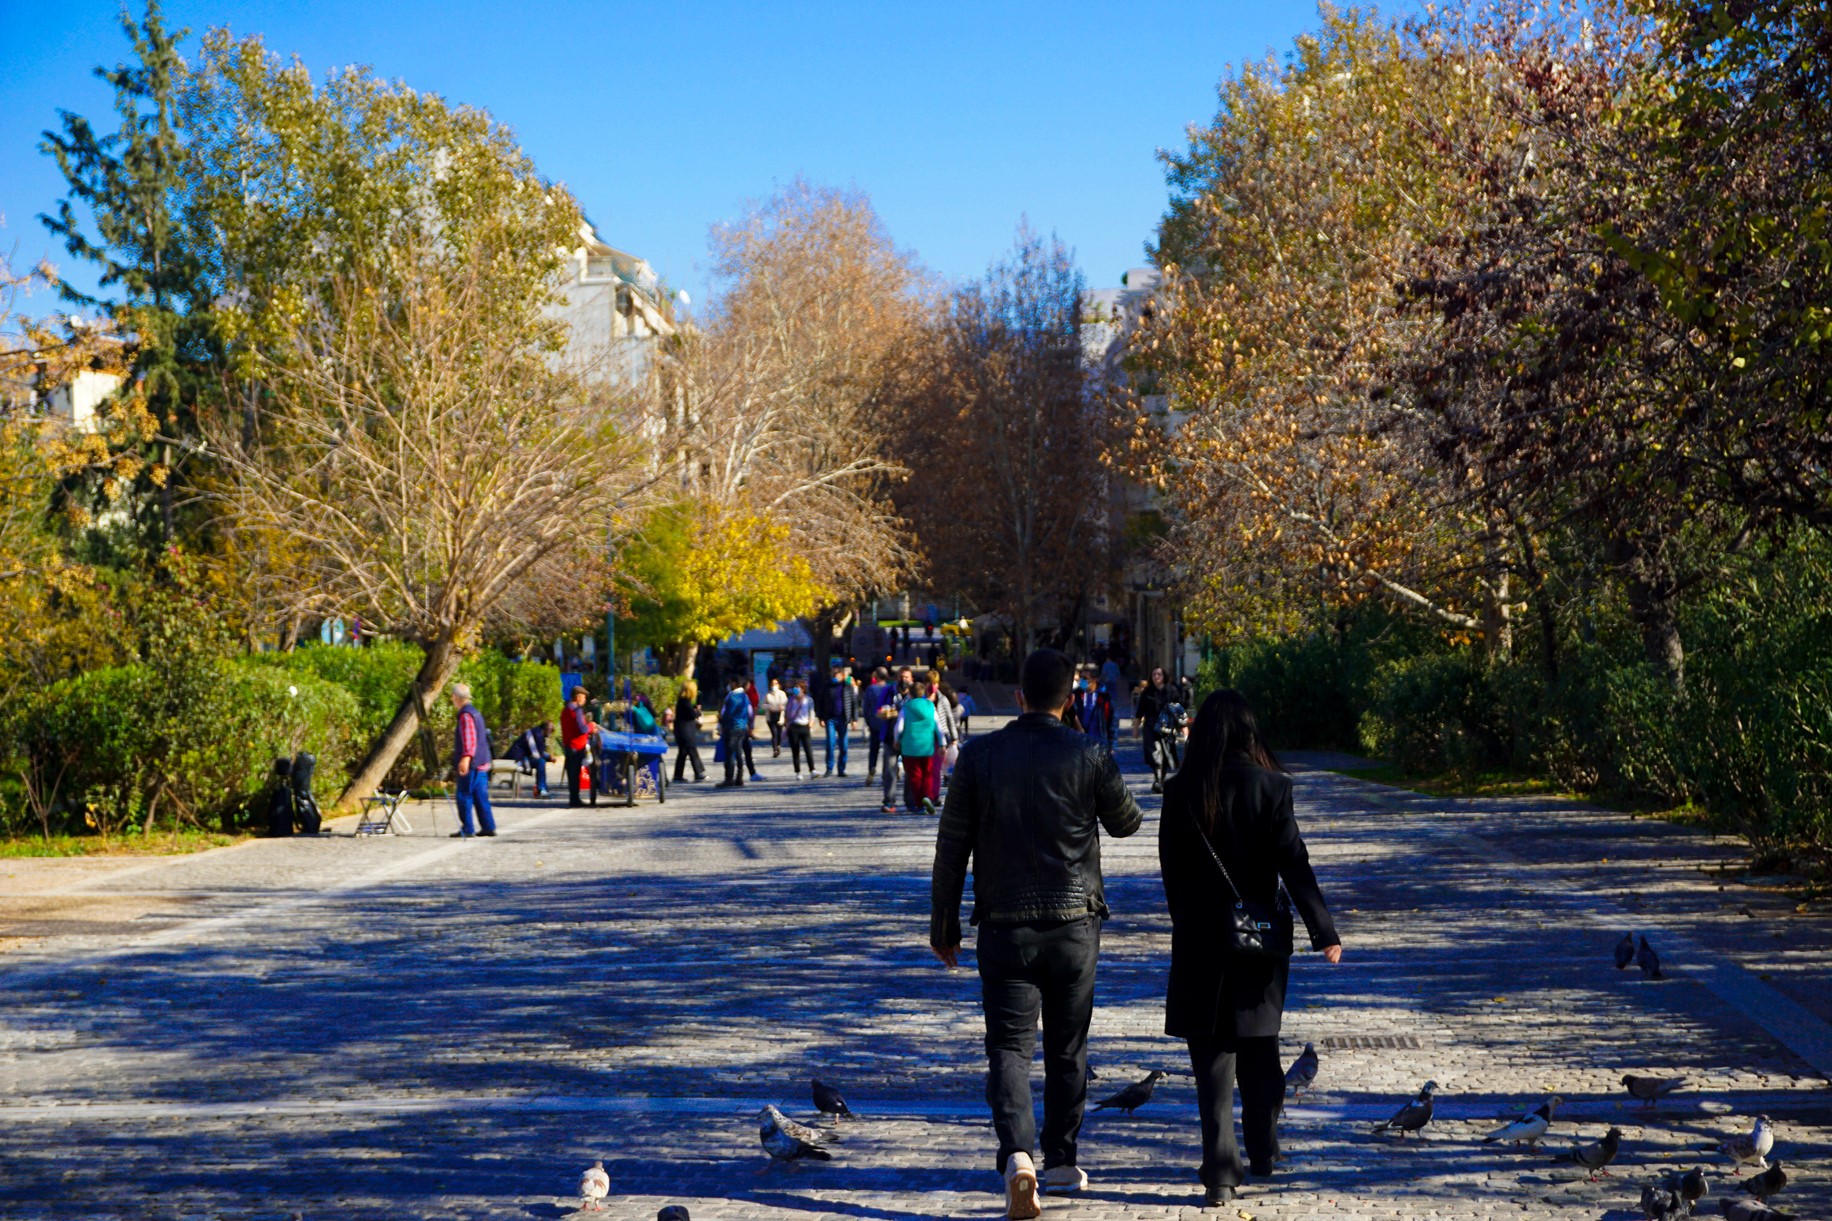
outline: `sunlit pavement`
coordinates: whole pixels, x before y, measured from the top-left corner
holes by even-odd
[[[848,778],[798,782],[762,748],[766,781],[735,791],[685,785],[664,805],[567,810],[561,801],[498,801],[504,833],[495,840],[451,841],[452,811],[416,810],[414,836],[278,841],[30,883],[55,917],[0,929],[0,1218],[560,1217],[575,1211],[578,1171],[601,1157],[612,1180],[604,1217],[641,1219],[674,1202],[701,1218],[997,1216],[1001,1211],[984,1108],[975,975],[941,970],[925,950],[932,820],[881,814],[859,750]],[[1309,770],[1300,774],[1300,816],[1348,949],[1340,969],[1300,956],[1284,1033],[1288,1058],[1310,1039],[1323,1055],[1315,1092],[1292,1102],[1283,1121],[1288,1161],[1219,1216],[1403,1218],[1637,1216],[1638,1185],[1677,1165],[1707,1165],[1714,1195],[1735,1190],[1728,1163],[1708,1149],[1764,1112],[1777,1123],[1776,1156],[1797,1180],[1774,1204],[1805,1217],[1832,1216],[1832,931],[1827,920],[1710,872],[1734,846],[1656,823],[1536,799],[1445,802]],[[1138,1115],[1091,1114],[1081,1143],[1089,1190],[1047,1202],[1046,1217],[1153,1218],[1198,1213],[1193,1090],[1181,1046],[1161,1033],[1168,923],[1156,877],[1155,810],[1131,746],[1121,744],[1149,817],[1139,836],[1104,847],[1110,903],[1093,1036],[1097,1095],[1157,1067],[1173,1074]],[[751,1116],[768,1101],[806,1120],[812,1075],[840,1086],[857,1112],[827,1164],[767,1169]],[[1492,1122],[1555,1091],[1567,1100],[1539,1154],[1479,1144]],[[1366,1131],[1429,1077],[1441,1083],[1439,1122],[1406,1145]],[[1593,1183],[1551,1154],[1617,1124],[1626,1136],[1613,1176]],[[1612,969],[1609,950],[1629,927],[1647,930],[1668,960],[1664,983]],[[1623,1071],[1687,1075],[1694,1085],[1651,1113],[1624,1099]]]

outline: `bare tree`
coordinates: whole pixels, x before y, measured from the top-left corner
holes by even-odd
[[[319,298],[306,303],[263,370],[267,393],[256,429],[247,430],[239,406],[210,417],[207,436],[227,475],[221,498],[234,531],[293,539],[297,587],[312,591],[319,610],[357,610],[378,628],[424,646],[424,661],[400,707],[339,800],[348,803],[374,790],[417,730],[427,703],[438,696],[496,608],[553,557],[571,548],[604,549],[626,527],[653,480],[617,409],[558,366],[556,327],[527,294],[491,294],[490,262],[504,253],[479,240],[460,250],[436,243],[398,246],[387,269],[357,268],[334,279]]]

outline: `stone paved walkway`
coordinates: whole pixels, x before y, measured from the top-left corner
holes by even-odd
[[[112,871],[73,870],[65,886],[34,873],[32,896],[111,914],[37,931],[0,954],[0,1218],[568,1217],[579,1169],[602,1157],[613,1182],[606,1218],[647,1218],[672,1201],[704,1219],[997,1217],[983,1102],[975,976],[941,971],[924,948],[932,822],[876,814],[876,789],[853,779],[794,783],[783,760],[764,762],[769,781],[734,794],[688,785],[664,806],[567,811],[549,802],[504,803],[496,841],[451,842],[452,814],[417,813],[415,837],[273,841]],[[1763,1111],[1778,1124],[1777,1155],[1798,1181],[1775,1203],[1806,1217],[1832,1217],[1831,922],[1715,874],[1733,846],[1666,826],[1544,801],[1457,802],[1422,798],[1324,772],[1300,774],[1300,815],[1348,947],[1342,968],[1299,958],[1286,1025],[1287,1055],[1313,1039],[1324,1057],[1316,1092],[1288,1109],[1282,1178],[1217,1215],[1270,1218],[1634,1218],[1637,1184],[1674,1165],[1708,1165],[1715,1195],[1732,1189],[1727,1165],[1707,1148]],[[1138,1116],[1091,1115],[1082,1142],[1091,1190],[1050,1204],[1045,1216],[1091,1220],[1196,1216],[1193,1092],[1180,1046],[1159,1033],[1168,926],[1156,877],[1154,816],[1138,837],[1107,846],[1110,902],[1092,1045],[1104,1088],[1160,1067],[1174,1074]],[[858,1112],[832,1164],[764,1171],[751,1117],[765,1101],[805,1116],[811,1074],[842,1085]],[[1487,1125],[1554,1090],[1566,1097],[1552,1143],[1625,1129],[1616,1176],[1594,1183],[1540,1155],[1479,1144]],[[1402,1145],[1366,1132],[1429,1076],[1442,1084],[1440,1119],[1425,1141]],[[1627,926],[1646,928],[1666,951],[1673,979],[1655,984],[1610,968],[1609,949]],[[1625,1104],[1616,1080],[1626,1070],[1689,1075],[1696,1087],[1651,1114]]]

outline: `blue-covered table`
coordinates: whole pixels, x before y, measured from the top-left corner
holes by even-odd
[[[666,780],[664,770],[668,741],[661,733],[647,734],[599,729],[601,778],[600,791],[624,795],[626,805],[634,806],[637,797],[652,798],[665,803]]]

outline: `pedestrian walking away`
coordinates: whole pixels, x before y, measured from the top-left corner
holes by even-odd
[[[1304,922],[1312,946],[1334,965],[1343,952],[1294,815],[1292,781],[1266,747],[1246,699],[1232,689],[1211,693],[1195,719],[1183,767],[1166,784],[1158,838],[1162,880],[1172,920],[1172,950],[1166,1004],[1166,1033],[1186,1040],[1197,1089],[1202,1152],[1199,1172],[1208,1205],[1225,1204],[1245,1177],[1235,1138],[1232,1095],[1238,1078],[1243,1129],[1251,1174],[1255,1179],[1272,1176],[1278,1154],[1276,1124],[1286,1086],[1277,1048],[1289,971],[1288,945],[1269,955],[1251,954],[1229,943],[1234,913],[1247,908],[1274,914],[1265,922],[1291,929],[1285,895]]]
[[[934,796],[930,791],[931,773],[935,771],[943,745],[943,731],[938,721],[936,705],[928,695],[919,692],[904,702],[894,727],[894,734],[905,775],[905,806],[910,813],[923,812],[924,808],[933,809]]]
[[[876,776],[881,752],[888,758],[889,750],[888,745],[891,721],[881,714],[895,692],[885,667],[879,667],[873,671],[870,682],[863,695],[862,710],[866,723],[868,742],[868,783]]]
[[[914,693],[913,672],[906,667],[900,670],[890,693],[885,696],[878,715],[884,722],[885,744],[883,750],[883,767],[881,813],[894,814],[896,809],[893,799],[894,788],[903,769],[897,743],[896,723],[903,706]]]
[[[588,776],[590,804],[597,805],[598,788],[596,770],[589,767],[590,748],[598,730],[596,723],[587,710],[588,692],[581,684],[572,689],[568,703],[562,711],[561,726],[563,757],[570,806],[577,807],[583,804],[580,794],[582,772]]]
[[[812,744],[813,700],[806,694],[802,680],[794,683],[785,708],[786,734],[795,774],[799,777],[801,773],[801,760],[805,755],[809,777],[814,777],[815,767]]]
[[[467,684],[460,682],[452,685],[451,697],[457,716],[455,731],[454,768],[456,773],[455,798],[461,828],[452,837],[470,838],[475,834],[490,838],[497,834],[489,793],[489,780],[492,755],[488,729],[481,712],[471,701],[472,692]]]
[[[772,749],[772,757],[781,757],[783,742],[783,717],[788,701],[787,693],[783,689],[779,679],[772,677],[769,681],[769,688],[763,697],[763,708],[765,712]]]
[[[728,692],[721,706],[718,716],[724,759],[725,778],[720,787],[742,787],[746,773],[745,744],[750,737],[752,724],[752,706],[740,678],[731,678],[728,683]]]
[[[1142,746],[1145,763],[1152,773],[1152,793],[1162,793],[1162,784],[1172,770],[1172,745],[1164,741],[1159,725],[1161,713],[1176,700],[1166,686],[1166,675],[1163,667],[1153,668],[1147,682],[1135,697],[1133,725]]]
[[[683,683],[674,710],[673,733],[677,749],[674,779],[676,784],[684,782],[686,768],[691,763],[695,782],[702,782],[705,778],[705,769],[698,750],[699,722],[700,714],[697,683],[690,679]]]
[[[989,1065],[986,1092],[997,1137],[996,1168],[1005,1179],[1008,1218],[1037,1217],[1036,1131],[1029,1074],[1040,1020],[1044,1051],[1043,1187],[1073,1191],[1089,1181],[1076,1156],[1087,1091],[1087,1045],[1101,924],[1108,916],[1100,865],[1100,829],[1119,839],[1136,833],[1143,818],[1111,755],[1061,723],[1071,695],[1074,669],[1065,655],[1047,648],[1027,656],[1020,673],[1022,715],[1004,729],[978,737],[962,749],[939,826],[932,879],[930,948],[947,967],[957,967],[961,942],[960,907],[969,863],[975,876],[973,909]]]

